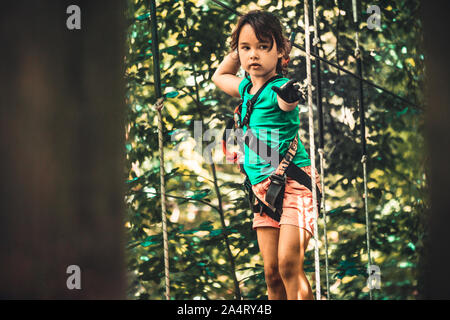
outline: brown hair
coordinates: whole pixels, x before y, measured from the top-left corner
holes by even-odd
[[[240,31],[245,24],[249,24],[253,29],[259,41],[268,41],[270,44],[270,50],[272,50],[273,44],[273,40],[274,38],[277,45],[278,51],[284,53],[283,57],[278,59],[276,68],[276,72],[285,76],[287,73],[287,67],[290,59],[289,54],[292,48],[288,39],[283,36],[283,32],[281,24],[278,18],[271,13],[260,10],[253,10],[240,17],[236,26],[232,33],[230,46],[232,50],[231,52],[236,51],[238,47],[239,37]]]

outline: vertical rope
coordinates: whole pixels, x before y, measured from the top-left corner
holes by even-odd
[[[150,5],[151,15],[150,15],[152,30],[152,45],[153,59],[154,75],[155,91],[157,99],[156,108],[158,116],[158,136],[160,159],[161,207],[162,221],[162,225],[164,257],[165,281],[165,296],[167,300],[170,300],[169,262],[168,239],[167,231],[166,210],[165,183],[164,162],[164,155],[162,117],[161,111],[164,99],[162,95],[160,81],[159,56],[159,50],[158,46],[159,44],[157,31],[156,14],[156,7],[155,0],[151,0]]]
[[[318,31],[316,15],[316,0],[313,0],[313,20],[314,32],[313,45],[315,48],[316,51],[317,49],[317,45],[319,42]],[[319,52],[315,52],[316,54]]]
[[[321,300],[320,279],[320,263],[319,259],[318,236],[317,215],[318,217],[317,204],[317,196],[315,187],[316,183],[315,179],[316,177],[315,154],[314,131],[314,124],[312,103],[312,93],[311,70],[310,42],[309,19],[309,0],[305,0],[304,3],[305,35],[306,57],[307,72],[308,96],[309,120],[309,135],[311,166],[311,178],[313,205],[314,224],[315,256],[315,267],[316,289],[316,300]]]
[[[158,115],[158,136],[160,159],[160,180],[161,188],[160,186],[161,198],[162,224],[163,239],[164,257],[165,281],[165,294],[166,300],[170,300],[170,291],[169,268],[169,256],[168,245],[167,222],[166,211],[165,186],[165,182],[164,175],[165,177],[164,162],[163,133],[162,122],[162,117],[161,110],[163,106],[163,98],[159,98],[156,106]]]
[[[323,117],[322,99],[321,76],[321,63],[319,59],[315,59],[316,69],[316,80],[317,84],[316,97],[316,104],[318,108],[319,122],[319,147],[318,151],[320,158],[320,179],[322,187],[321,209],[322,209],[324,225],[325,259],[326,278],[327,298],[329,300],[331,295],[330,291],[329,278],[328,255],[327,223],[327,219],[325,201],[325,195],[324,170],[324,140]],[[319,30],[317,24],[317,19],[316,0],[313,0],[313,10],[314,32],[314,37],[313,41],[314,51],[317,56],[319,56],[319,50],[318,46],[319,42]]]
[[[355,42],[356,46],[355,51],[355,55],[357,59],[357,72],[360,79],[359,82],[359,99],[361,131],[362,153],[362,157],[361,161],[363,166],[364,192],[364,205],[366,224],[366,238],[368,258],[368,265],[367,270],[370,278],[370,265],[372,264],[371,259],[370,240],[369,225],[370,223],[368,211],[368,202],[367,179],[367,152],[366,148],[365,127],[365,113],[363,95],[362,71],[361,50],[359,46],[358,18],[357,9],[357,5],[356,0],[352,0],[353,15],[355,27]],[[369,283],[369,297],[372,301],[372,294],[371,283]]]
[[[371,275],[370,272],[370,265],[372,264],[371,255],[370,242],[369,221],[368,208],[368,204],[367,175],[367,169],[366,165],[367,159],[367,155],[363,155],[361,160],[363,165],[364,185],[364,200],[365,208],[366,230],[366,238],[368,257],[368,271],[369,279]],[[369,283],[369,297],[371,301],[373,299],[372,294],[371,283]]]
[[[331,299],[331,295],[329,281],[329,274],[328,255],[328,251],[327,228],[327,219],[325,203],[325,199],[326,191],[325,193],[324,174],[324,151],[321,147],[318,151],[320,158],[320,174],[322,189],[322,201],[321,206],[323,214],[324,226],[325,250],[326,254],[325,258],[326,278],[327,295],[327,299],[329,300]]]

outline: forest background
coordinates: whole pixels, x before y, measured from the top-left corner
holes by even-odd
[[[200,124],[203,135],[208,131],[214,135],[221,131],[239,100],[226,95],[213,85],[211,76],[229,49],[230,34],[239,17],[210,1],[157,1],[157,11],[162,87],[166,98],[163,111],[166,182],[168,213],[171,295],[175,299],[267,299],[262,262],[243,186],[243,177],[235,165],[225,163],[221,147],[210,149],[211,139],[195,139],[194,126]],[[368,204],[370,219],[371,261],[381,270],[381,287],[372,291],[375,299],[419,299],[423,288],[423,249],[427,239],[426,215],[429,207],[427,176],[427,159],[423,151],[424,114],[423,109],[424,58],[421,43],[422,26],[419,17],[419,1],[396,1],[382,0],[375,3],[359,1],[359,40],[363,56],[363,74],[365,78],[415,103],[411,106],[370,86],[364,86],[368,159]],[[164,295],[164,271],[162,237],[157,116],[153,106],[155,101],[149,1],[129,0],[127,4],[126,102],[128,107],[126,133],[126,166],[124,174],[127,184],[125,229],[127,233],[128,299],[162,299]],[[322,63],[322,79],[325,144],[325,181],[328,249],[331,299],[368,299],[366,242],[358,103],[358,82],[350,76]],[[319,52],[321,56],[356,73],[355,32],[350,1],[326,0],[317,2],[317,19],[320,32]],[[223,2],[242,13],[255,9],[269,10],[281,19],[287,37],[293,32],[298,32],[295,43],[304,45],[303,4],[296,1],[230,1]],[[305,55],[294,47],[287,77],[302,80],[306,77]],[[325,271],[324,220],[319,219],[322,293],[326,295]],[[367,7],[373,4],[381,8],[380,29],[369,29]],[[309,151],[307,108],[300,106],[301,139]],[[304,261],[307,275],[314,282],[314,255],[312,240]],[[317,112],[315,126],[317,134]]]

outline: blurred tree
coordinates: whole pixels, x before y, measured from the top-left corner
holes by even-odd
[[[424,265],[422,275],[424,284],[423,297],[429,299],[450,299],[450,276],[448,272],[448,266],[450,262],[450,255],[447,226],[450,224],[448,210],[450,204],[446,186],[450,174],[448,166],[450,154],[450,137],[448,126],[450,119],[449,107],[450,101],[448,86],[450,81],[449,74],[450,68],[447,53],[449,48],[448,34],[440,32],[445,28],[446,21],[445,14],[450,11],[450,3],[436,5],[422,1],[422,15],[424,23],[424,42],[427,55],[426,61],[427,73],[427,109],[426,124],[427,150],[430,158],[428,171],[430,176],[430,196],[432,204],[429,215],[430,235],[423,256]]]
[[[123,236],[124,184],[122,177],[124,162],[124,143],[123,132],[125,115],[123,70],[124,42],[124,7],[121,1],[103,1],[77,1],[81,14],[81,29],[70,30],[66,27],[67,9],[72,3],[68,1],[18,1],[3,3],[0,15],[0,28],[2,71],[0,91],[2,109],[0,119],[1,174],[0,211],[0,297],[4,299],[123,299],[126,291]],[[80,269],[81,290],[69,290],[65,283],[72,273],[66,273],[70,265],[77,265]]]

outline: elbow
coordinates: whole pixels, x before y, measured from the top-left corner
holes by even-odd
[[[217,80],[217,79],[220,75],[220,72],[219,74],[218,70],[217,68],[211,78],[211,79],[215,84]]]
[[[217,81],[216,83],[218,75],[215,73],[214,73],[211,78],[211,81],[215,84],[217,85]]]

